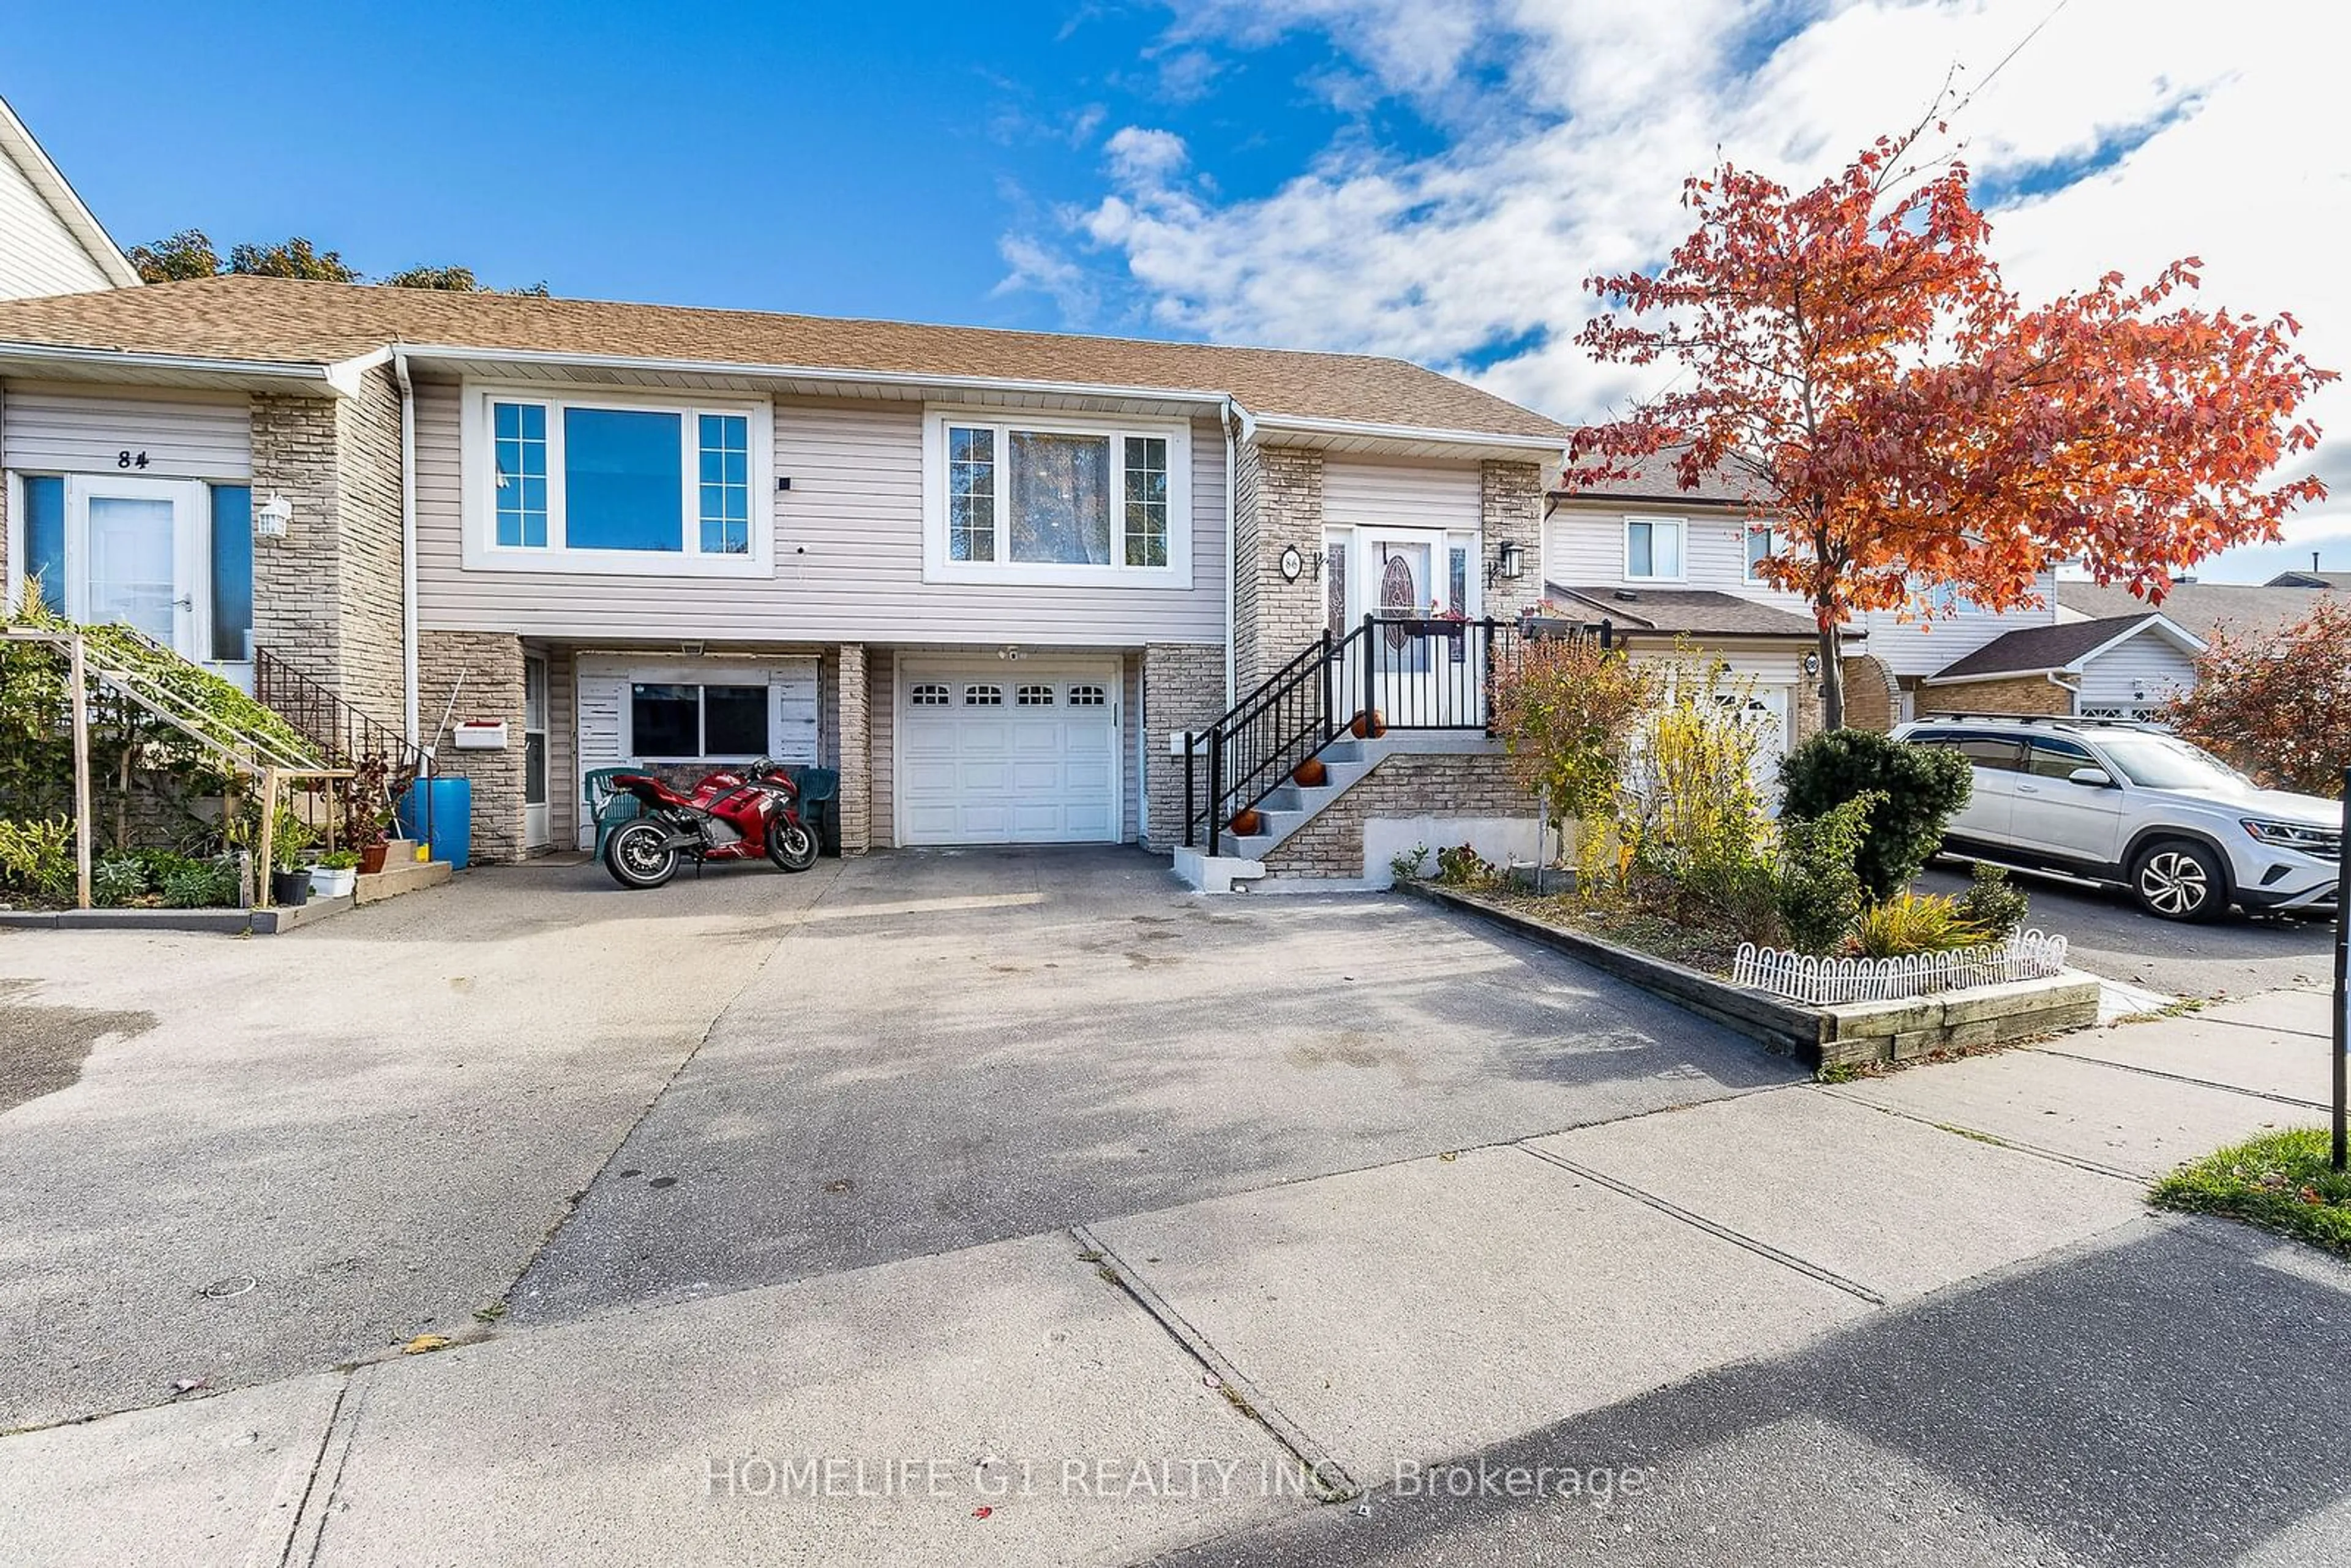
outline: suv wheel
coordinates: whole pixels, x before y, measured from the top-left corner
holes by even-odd
[[[2206,921],[2218,918],[2228,907],[2229,894],[2225,871],[2215,852],[2190,841],[2159,841],[2140,853],[2131,870],[2130,891],[2142,908],[2159,918],[2179,921]]]

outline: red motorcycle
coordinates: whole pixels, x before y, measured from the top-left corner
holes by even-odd
[[[603,862],[614,879],[630,889],[657,888],[673,878],[684,860],[704,862],[767,858],[786,873],[804,872],[814,864],[819,852],[817,838],[799,815],[798,788],[780,764],[763,759],[740,771],[724,770],[707,776],[684,795],[651,775],[629,774],[613,777],[612,786],[638,800],[642,814],[616,827],[607,841]]]

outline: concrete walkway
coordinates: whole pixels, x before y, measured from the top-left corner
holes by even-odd
[[[2316,1121],[2327,1065],[2323,996],[2292,991],[2009,1053],[1838,1087],[1795,1085],[1593,1126],[1243,1191],[1064,1230],[540,1328],[483,1327],[452,1348],[0,1439],[0,1539],[11,1559],[51,1563],[801,1562],[920,1563],[1120,1562],[1192,1546],[1215,1560],[1306,1560],[1358,1516],[1301,1494],[1363,1489],[1384,1516],[1397,1470],[1469,1456],[1742,1365],[1796,1365],[1945,1312],[1989,1282],[2064,1270],[2171,1270],[2164,1238],[2235,1232],[2149,1216],[2139,1198],[2147,1173],[2262,1127]],[[2055,1538],[1989,1484],[1945,1478],[1994,1562]],[[2297,1497],[2234,1544],[2333,1540],[2325,1496]],[[1868,1436],[1818,1413],[1786,1450],[1869,1461]],[[2274,1264],[2339,1312],[2351,1304],[2351,1275],[2300,1256]],[[2218,1333],[2233,1301],[2209,1291],[2168,1311],[2168,1334]],[[1720,1475],[1698,1463],[1655,1478],[1662,1509],[1689,1511]],[[1725,1515],[1682,1561],[1757,1561]],[[2068,1398],[2056,1374],[2004,1393],[2006,1420]],[[2227,1451],[2233,1426],[2195,1454],[2197,1467],[2260,1469],[2276,1456]],[[2335,1466],[2285,1486],[2337,1489]],[[2205,1505],[2185,1488],[2172,1499],[2184,1521]],[[2090,1483],[2112,1456],[2083,1456]]]

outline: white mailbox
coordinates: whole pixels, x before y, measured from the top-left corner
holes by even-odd
[[[507,747],[507,726],[504,721],[464,720],[454,726],[454,746],[458,750],[500,750]]]

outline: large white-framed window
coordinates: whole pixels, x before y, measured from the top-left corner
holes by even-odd
[[[925,580],[1051,585],[1188,586],[1191,580],[1190,429],[1182,422],[1022,415],[1004,411],[955,406],[927,410],[925,427]]]
[[[772,522],[756,507],[772,472],[772,406],[763,402],[492,385],[469,385],[464,398],[463,462],[465,487],[464,563],[469,570],[547,570],[658,576],[767,576],[772,570]]]
[[[1658,517],[1627,517],[1625,520],[1624,578],[1628,581],[1679,582],[1686,580],[1685,549],[1687,525],[1684,518]]]

